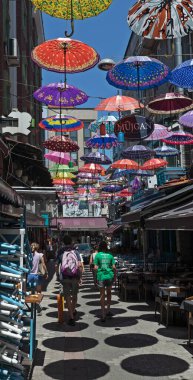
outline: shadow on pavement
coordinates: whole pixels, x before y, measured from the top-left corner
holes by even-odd
[[[99,299],[99,293],[95,294],[90,294],[82,295],[82,298],[87,299]]]
[[[49,364],[44,367],[44,373],[52,379],[61,380],[67,379],[74,380],[91,380],[98,379],[106,375],[109,371],[109,366],[101,361],[84,359],[85,360],[78,359],[70,360],[59,361]]]
[[[189,364],[184,360],[180,358],[168,355],[156,354],[143,354],[141,355],[133,356],[123,360],[121,364],[121,367],[128,372],[131,373],[142,376],[156,377],[159,376],[168,376],[181,373],[189,369]]]
[[[157,333],[158,334],[162,336],[171,338],[176,339],[187,339],[187,328],[183,327],[169,326],[169,327],[165,328],[167,327],[160,328],[156,331]]]
[[[114,327],[118,328],[132,326],[138,323],[138,322],[135,318],[127,317],[115,317],[111,318],[105,320],[107,321],[103,322],[102,323],[100,319],[94,322],[95,325],[98,326],[102,326],[103,328]],[[98,316],[99,318],[101,317],[99,316]]]
[[[46,313],[46,316],[52,318],[56,318],[57,320],[58,316],[58,312],[57,311],[54,311]],[[76,316],[76,319],[78,319],[86,314],[83,312],[79,312],[79,310]]]
[[[87,304],[85,305],[92,306],[100,306],[100,301],[90,301],[85,303]],[[113,301],[115,300],[111,301],[111,305],[119,304],[119,302],[117,301]]]
[[[50,260],[47,264],[48,275],[48,279],[47,280],[43,278],[42,285],[42,291],[46,291],[49,284],[52,280],[55,274],[55,264],[54,260]]]
[[[76,331],[80,331],[85,329],[88,328],[89,325],[87,323],[81,322],[76,322],[75,326],[70,326],[64,323],[65,324],[61,324],[56,321],[54,322],[50,322],[43,325],[43,328],[47,329],[45,330],[56,331],[71,331],[75,332]]]
[[[144,334],[140,334],[130,333],[128,334],[122,334],[109,337],[105,339],[105,343],[111,346],[121,348],[139,348],[148,346],[152,346],[158,342],[158,339],[150,335]]]
[[[111,311],[113,314],[115,316],[119,314],[122,314],[126,312],[127,311],[121,308],[111,308]],[[100,314],[101,310],[99,309],[92,309],[94,310],[90,310],[89,313],[92,314],[96,315]]]
[[[80,352],[85,351],[97,346],[98,345],[98,341],[96,339],[84,337],[53,337],[55,338],[50,338],[43,341],[42,344],[47,348],[58,351],[71,352]]]
[[[134,305],[127,307],[129,310],[138,311],[152,311],[154,310],[154,306],[152,305],[153,306],[147,305]]]
[[[155,315],[154,313],[149,313],[151,314],[144,314],[139,316],[138,319],[142,319],[142,320],[150,322],[154,322],[158,323],[159,322],[159,318],[160,318],[158,314]]]

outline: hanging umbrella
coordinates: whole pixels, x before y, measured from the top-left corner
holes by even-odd
[[[118,185],[106,185],[108,186],[104,186],[102,189],[102,191],[109,193],[113,193],[118,192],[122,189],[122,186]]]
[[[54,172],[52,173],[53,179],[61,178],[62,179],[68,179],[68,178],[72,179],[77,177],[72,173],[70,172],[66,172],[62,171],[63,172],[56,172],[56,173]]]
[[[166,138],[172,135],[173,133],[168,131],[166,127],[162,125],[158,124],[154,124],[154,130],[152,134],[145,139],[147,141],[158,141],[164,139],[162,138]]]
[[[184,126],[187,127],[188,127],[192,128],[193,126],[193,111],[189,111],[183,115],[179,118],[179,123]]]
[[[111,168],[127,169],[131,169],[135,170],[139,168],[139,167],[138,163],[132,160],[126,159],[122,159],[120,160],[119,160],[115,162],[111,165]]]
[[[97,151],[98,152],[92,152],[87,155],[80,157],[81,160],[90,163],[96,163],[104,165],[108,165],[112,163],[112,162],[109,157],[104,154],[101,153]]]
[[[133,195],[132,192],[127,189],[125,189],[121,190],[118,194],[117,192],[116,196],[125,197],[129,197]]]
[[[88,187],[81,187],[77,189],[78,193],[78,194],[83,195],[88,194],[86,193],[95,194],[97,193],[97,189],[89,185]]]
[[[152,58],[145,56],[136,56],[132,57],[129,57],[115,65],[112,69],[107,72],[106,78],[109,84],[115,87],[120,89],[131,90],[144,90],[152,88],[162,84],[166,82],[170,75],[170,71],[168,67],[157,59]]]
[[[87,147],[92,148],[99,149],[97,148],[106,149],[110,149],[119,145],[119,144],[118,140],[114,134],[109,135],[107,134],[104,136],[102,136],[96,135],[87,140],[86,145]]]
[[[124,158],[134,159],[149,158],[155,155],[154,151],[149,148],[142,145],[133,145],[124,150],[121,154]]]
[[[95,184],[98,182],[98,179],[92,178],[88,179],[90,178],[79,178],[77,182],[78,185],[82,185]],[[82,174],[84,173],[79,173]]]
[[[99,174],[95,173],[96,174],[92,173],[84,172],[80,172],[79,174],[78,172],[77,178],[82,179],[90,179],[99,180],[100,178]]]
[[[128,23],[132,31],[141,36],[152,39],[165,39],[172,38],[170,39],[186,36],[193,28],[193,21],[192,17],[193,13],[193,2],[184,0],[172,0],[168,1],[156,0],[140,0],[132,6],[129,11],[128,16]]]
[[[154,170],[162,167],[167,166],[168,162],[162,159],[154,158],[152,159],[151,159],[145,162],[144,163],[140,168],[142,170]]]
[[[81,129],[84,127],[84,123],[74,117],[65,115],[58,115],[54,116],[51,116],[47,118],[42,120],[39,124],[39,127],[46,130],[50,131],[61,132],[67,132],[76,131]]]
[[[61,185],[65,186],[67,185],[74,186],[75,184],[71,179],[67,178],[66,179],[56,178],[58,179],[53,179],[53,184],[56,185]]]
[[[95,108],[95,110],[102,111],[102,110],[107,111],[111,111],[122,112],[128,110],[133,110],[144,107],[142,103],[139,104],[139,101],[133,98],[125,96],[118,95],[113,97],[107,98],[101,101]]]
[[[164,145],[161,147],[155,148],[154,151],[157,157],[163,157],[172,156],[176,156],[180,154],[180,151],[177,149],[172,147],[166,146],[168,145]]]
[[[58,152],[56,151],[54,152],[50,152],[45,154],[44,157],[49,160],[56,163],[63,164],[69,164],[69,162],[75,163],[74,162],[71,158],[69,153]]]
[[[175,85],[181,88],[193,89],[193,60],[191,59],[182,63],[172,70],[171,75],[170,82]]]
[[[159,96],[153,100],[149,102],[146,108],[150,113],[159,114],[171,114],[180,113],[190,109],[193,108],[193,101],[189,97],[176,93],[168,93]]]
[[[47,169],[54,175],[56,173],[72,172],[75,172],[79,169],[76,167],[69,167],[68,165],[60,164],[54,164],[51,168]]]
[[[121,177],[125,177],[127,180],[127,176],[131,174],[133,174],[133,170],[129,170],[125,169],[124,170],[120,169],[117,169],[113,170],[113,171],[110,176],[109,179],[112,180],[119,178],[121,179]]]
[[[98,63],[100,58],[97,52],[93,48],[86,44],[80,41],[67,38],[59,38],[46,41],[39,45],[34,48],[32,52],[32,60],[41,67],[47,70],[59,72],[71,73],[75,73],[82,72],[89,69],[93,67]]]
[[[93,132],[98,132],[102,123],[105,124],[106,130],[108,134],[113,133],[114,131],[114,126],[117,120],[118,120],[115,116],[111,115],[106,115],[108,116],[104,116],[90,123],[88,129],[89,129]]]
[[[177,145],[184,145],[193,144],[193,135],[189,133],[186,133],[182,131],[183,132],[175,132],[169,137],[161,140],[164,142],[168,144]]]
[[[107,9],[111,4],[112,0],[98,0],[100,1],[92,0],[56,0],[31,0],[35,7],[40,10],[54,17],[62,18],[66,20],[71,20],[71,26],[72,30],[69,34],[65,32],[66,37],[72,36],[74,32],[74,19],[78,19],[80,20],[96,16]]]
[[[35,99],[45,104],[50,106],[67,108],[70,107],[74,107],[78,105],[80,105],[84,103],[88,100],[88,97],[85,92],[84,92],[73,86],[63,83],[51,83],[36,90],[33,95]]]
[[[144,176],[149,177],[154,175],[155,174],[151,172],[153,171],[143,170],[140,169],[136,171],[133,171],[133,175],[141,176],[144,177]]]
[[[43,142],[42,145],[46,148],[54,151],[65,152],[74,152],[79,150],[79,148],[78,144],[69,138],[68,138],[64,136],[54,136],[49,139]]]
[[[65,195],[67,194],[65,193],[73,193],[74,195],[74,188],[72,186],[68,185],[64,185],[63,187],[63,191],[57,193],[57,194],[59,197]]]
[[[131,187],[133,192],[134,192],[138,191],[141,187],[141,182],[138,177],[135,177],[133,181],[132,182],[132,186]]]
[[[101,165],[93,163],[90,163],[86,164],[78,170],[80,171],[78,172],[96,173],[101,173],[104,169]]]

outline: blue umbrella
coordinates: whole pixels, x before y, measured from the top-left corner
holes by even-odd
[[[132,175],[134,171],[132,170],[128,170],[116,169],[111,175],[110,179],[116,179],[121,177],[125,177],[127,178],[131,173]]]
[[[103,187],[102,190],[102,191],[112,193],[119,192],[122,188],[122,186],[118,185],[107,185]]]
[[[107,72],[106,78],[109,84],[121,89],[130,90],[143,90],[153,88],[164,83],[169,80],[170,74],[170,69],[163,63],[156,59],[145,56],[137,56],[133,57],[129,57],[115,65],[112,69]]]
[[[105,165],[110,165],[112,162],[109,157],[104,154],[97,151],[98,152],[92,152],[79,158],[83,161],[84,161],[88,163],[95,163]]]
[[[110,149],[119,145],[119,144],[118,140],[114,134],[109,135],[107,134],[104,136],[96,135],[87,140],[86,145],[86,146],[90,148],[94,148],[99,149],[97,148],[106,149]]]
[[[134,145],[129,147],[121,153],[124,158],[135,159],[146,158],[150,158],[155,155],[155,152],[151,149],[142,145]]]
[[[113,133],[114,131],[114,126],[116,122],[118,119],[113,115],[106,115],[108,116],[104,116],[90,123],[88,128],[93,132],[98,132],[99,129],[101,124],[103,123],[105,124],[107,133]]]
[[[157,147],[159,148],[154,149],[154,151],[157,157],[163,157],[172,156],[176,156],[180,154],[180,151],[178,149],[164,145],[161,147]]]
[[[192,89],[193,87],[193,58],[182,63],[172,70],[171,75],[170,82],[175,85],[182,88]]]

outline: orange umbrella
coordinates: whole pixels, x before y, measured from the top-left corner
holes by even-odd
[[[90,164],[86,164],[78,170],[80,171],[78,172],[96,173],[99,173],[103,171],[104,171],[104,169],[101,165],[93,163],[88,163]]]
[[[115,196],[126,197],[132,196],[132,191],[131,193],[128,189],[124,189],[119,192],[115,194],[117,195]]]
[[[120,160],[119,160],[115,162],[111,165],[111,168],[125,169],[132,170],[132,169],[134,170],[138,170],[139,168],[139,167],[138,163],[132,160],[128,159],[122,159]]]
[[[56,185],[72,185],[72,186],[76,184],[70,179],[69,178],[65,179],[61,179],[57,178],[59,179],[53,179],[53,184]]]
[[[155,159],[151,159],[145,162],[144,163],[140,168],[142,170],[154,170],[162,167],[167,166],[168,162],[167,161],[162,159],[154,158]]]
[[[118,95],[113,97],[107,98],[101,101],[95,108],[95,110],[113,111],[120,112],[128,110],[133,110],[137,109],[142,108],[144,107],[142,103],[139,103],[139,101],[133,98],[125,96]]]

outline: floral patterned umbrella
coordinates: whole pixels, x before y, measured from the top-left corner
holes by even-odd
[[[142,145],[133,145],[124,150],[121,154],[124,158],[135,159],[145,158],[149,158],[155,155],[155,152],[149,148]]]
[[[85,92],[84,92],[73,86],[63,83],[51,83],[36,90],[33,95],[35,99],[47,105],[53,106],[56,107],[65,107],[63,108],[74,107],[80,105],[84,103],[88,100],[88,97]]]
[[[119,160],[115,162],[111,165],[111,168],[127,169],[131,169],[135,170],[139,168],[139,167],[138,163],[132,160],[128,159],[121,159],[123,160]]]
[[[75,163],[74,162],[71,158],[69,153],[58,152],[56,151],[54,152],[50,152],[45,154],[44,157],[49,160],[56,163],[61,164],[69,164],[69,162]]]
[[[175,85],[181,88],[192,89],[193,87],[193,76],[192,72],[193,66],[193,58],[182,63],[172,70],[171,75],[170,82]]]
[[[144,107],[142,103],[139,104],[139,101],[133,98],[125,96],[122,96],[118,94],[119,95],[111,97],[103,100],[95,107],[95,110],[102,111],[102,110],[107,111],[111,111],[122,112],[128,110],[133,110],[137,109],[142,108]]]
[[[67,132],[76,131],[81,129],[84,127],[84,123],[74,117],[65,115],[57,115],[55,116],[51,116],[44,119],[39,123],[39,127],[46,130],[50,131],[61,132]]]
[[[171,114],[180,113],[190,109],[193,108],[193,103],[192,99],[186,96],[182,95],[178,93],[168,93],[159,96],[153,100],[149,102],[146,108],[150,113],[157,114]]]
[[[80,171],[78,172],[94,173],[102,173],[100,172],[104,171],[104,169],[101,165],[93,163],[90,163],[86,164],[78,170]]]
[[[82,179],[91,179],[100,180],[100,178],[99,174],[95,173],[94,175],[94,173],[84,172],[80,172],[79,174],[78,172],[77,178]]]
[[[97,189],[96,188],[89,185],[88,186],[84,187],[86,186],[82,187],[79,187],[77,190],[80,195],[84,195],[89,193],[91,194],[95,194],[97,193]]]
[[[59,72],[71,73],[75,73],[82,72],[89,69],[93,67],[98,63],[100,58],[98,54],[94,49],[88,45],[80,41],[67,38],[59,38],[46,41],[39,45],[34,48],[32,52],[32,60],[41,67],[47,70]]]
[[[90,123],[88,128],[93,132],[98,132],[102,123],[105,124],[106,130],[108,134],[113,133],[114,131],[114,126],[116,122],[118,119],[113,115],[106,115],[108,116],[104,116]]]
[[[87,155],[80,157],[81,160],[87,162],[100,164],[104,165],[108,165],[112,163],[112,162],[109,157],[104,154],[98,151],[96,152],[92,152]]]
[[[118,185],[106,185],[108,186],[104,186],[102,189],[102,191],[109,193],[113,193],[118,192],[122,189],[122,186]]]
[[[173,133],[168,131],[166,127],[162,125],[158,124],[154,124],[154,130],[152,134],[145,139],[147,141],[158,141],[164,139],[162,138],[166,138],[172,136]]]
[[[72,168],[67,165],[59,164],[54,164],[49,170],[53,176],[57,175],[58,176],[60,174],[65,173],[74,172],[78,171],[78,167],[72,167]]]
[[[79,178],[77,182],[78,185],[82,185],[95,184],[98,182],[98,179],[92,178],[88,179],[90,178]],[[84,173],[79,173],[82,174]]]
[[[66,179],[56,178],[58,179],[53,179],[53,184],[56,185],[61,185],[65,186],[67,185],[74,186],[75,184],[72,180],[68,178]]]
[[[72,179],[77,177],[72,173],[70,172],[66,172],[62,171],[60,172],[54,172],[52,173],[53,179],[57,179],[59,178],[64,179],[68,179],[68,178]]]
[[[158,169],[158,168],[167,166],[168,162],[162,159],[154,158],[149,160],[145,162],[144,163],[141,167],[140,165],[140,169],[142,170],[153,170]]]
[[[193,144],[193,135],[189,133],[186,133],[182,131],[183,132],[175,132],[169,137],[161,140],[164,142],[168,144],[177,145],[188,145]]]
[[[106,149],[110,149],[119,145],[119,144],[118,140],[114,134],[110,135],[106,134],[107,135],[103,136],[96,135],[87,140],[86,145],[86,146],[90,148],[94,148],[99,149],[97,148]]]
[[[193,111],[188,111],[188,112],[181,116],[180,116],[179,120],[180,124],[182,124],[184,126],[188,127],[193,128]]]
[[[64,136],[54,136],[47,140],[42,143],[42,145],[46,148],[54,151],[65,152],[74,152],[79,150],[79,148],[78,144],[69,138],[68,138]]]
[[[165,39],[172,38],[170,39],[186,36],[193,28],[193,4],[192,0],[187,1],[185,0],[155,0],[140,0],[132,6],[129,11],[128,16],[128,23],[133,32],[137,34],[146,38],[155,39]]]
[[[155,148],[154,151],[157,157],[163,157],[172,156],[176,156],[180,154],[180,151],[177,149],[172,147],[166,146],[168,145],[164,145],[161,147]]]

